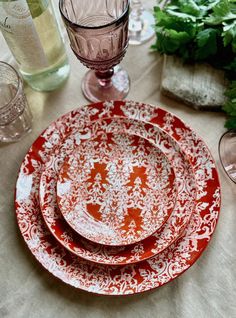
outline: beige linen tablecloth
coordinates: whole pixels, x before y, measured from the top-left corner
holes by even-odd
[[[87,70],[76,59],[71,52],[66,39],[70,63],[72,67],[69,81],[60,90],[50,93],[42,93],[36,92],[27,87],[25,89],[34,118],[32,132],[19,142],[14,144],[5,144],[0,146],[0,282],[0,317],[23,318],[60,318],[64,317],[103,318],[107,317],[118,318],[132,317],[137,318],[169,317],[198,318],[236,317],[236,186],[225,175],[220,165],[217,148],[219,139],[224,130],[225,116],[221,113],[199,112],[161,96],[159,91],[162,66],[162,59],[157,53],[148,53],[152,41],[144,45],[137,47],[130,46],[122,64],[129,72],[132,84],[128,98],[134,100],[158,105],[180,117],[195,130],[205,141],[215,158],[219,173],[222,187],[222,205],[220,219],[214,235],[208,247],[198,261],[180,277],[160,288],[148,293],[127,297],[108,297],[92,295],[70,287],[58,280],[41,267],[32,255],[24,243],[16,223],[14,207],[14,190],[18,169],[28,149],[37,136],[53,121],[61,115],[77,107],[88,103],[83,96],[80,89],[81,80]],[[15,64],[4,41],[0,35],[0,59]],[[146,5],[151,8],[154,2],[146,0]]]

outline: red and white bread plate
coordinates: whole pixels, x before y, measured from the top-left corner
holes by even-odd
[[[217,172],[214,161],[205,143],[185,124],[175,116],[160,108],[145,104],[128,101],[98,103],[82,107],[63,116],[50,125],[37,139],[33,144],[23,160],[16,185],[15,204],[17,218],[20,230],[26,243],[39,262],[51,273],[66,283],[86,291],[106,295],[123,295],[139,293],[159,287],[177,277],[191,266],[198,258],[206,247],[213,233],[218,219],[220,208],[220,186]],[[134,129],[136,135],[145,126],[145,133],[150,133],[152,126],[156,134],[142,136],[160,148],[171,163],[176,176],[177,184],[177,200],[170,216],[164,225],[153,234],[155,238],[145,245],[149,238],[130,246],[123,247],[125,252],[119,251],[112,255],[112,247],[100,246],[96,249],[95,242],[84,246],[81,239],[70,236],[67,225],[55,207],[56,203],[48,211],[48,221],[53,216],[53,221],[46,224],[40,208],[45,203],[42,199],[43,195],[42,185],[52,184],[45,188],[55,201],[56,176],[60,169],[66,156],[70,155],[86,136],[80,132],[85,131],[90,135],[96,124],[109,118],[129,122],[126,127]],[[158,141],[161,136],[169,145],[169,149],[174,149],[174,154],[185,160],[184,172],[189,171],[189,177],[181,179],[177,162],[170,157]],[[46,167],[51,167],[51,173],[45,178]],[[62,235],[66,233],[73,244],[69,244],[66,235]],[[182,220],[178,226],[173,221]],[[67,151],[62,156],[63,148]],[[171,233],[168,237],[168,226]],[[40,187],[41,203],[39,196]],[[149,248],[152,243],[154,248]]]

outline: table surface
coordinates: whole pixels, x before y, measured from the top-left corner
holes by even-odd
[[[34,117],[33,128],[32,132],[16,144],[4,144],[0,146],[0,278],[0,317],[25,317],[42,317],[46,318],[77,317],[89,318],[122,317],[168,317],[201,318],[236,317],[236,195],[236,186],[225,175],[220,164],[218,154],[218,141],[224,130],[225,117],[223,113],[205,112],[196,111],[186,106],[160,95],[160,88],[162,65],[162,58],[156,53],[150,53],[149,48],[154,39],[144,45],[136,47],[130,45],[122,64],[129,72],[132,84],[128,98],[134,100],[158,105],[175,114],[192,127],[204,140],[209,147],[215,159],[219,173],[222,189],[222,205],[220,218],[216,230],[208,247],[198,261],[180,277],[160,288],[148,293],[127,297],[108,297],[92,295],[73,288],[56,279],[41,267],[31,254],[24,243],[16,223],[14,207],[14,190],[18,169],[29,147],[39,134],[53,121],[61,115],[75,108],[88,103],[83,96],[80,89],[81,80],[87,70],[73,55],[69,48],[67,37],[65,37],[66,44],[71,66],[71,73],[68,81],[60,90],[49,93],[35,92],[25,85],[25,91]],[[15,65],[14,61],[1,35],[0,36],[0,59]],[[154,1],[144,1],[146,6],[151,8]]]

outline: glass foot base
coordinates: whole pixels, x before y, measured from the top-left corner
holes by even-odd
[[[111,78],[111,82],[106,86],[102,86],[99,81],[95,74],[95,71],[92,70],[88,71],[82,81],[82,90],[84,95],[88,100],[92,102],[96,102],[108,100],[120,100],[124,99],[127,95],[129,91],[130,85],[130,80],[127,72],[119,66],[115,66],[114,69],[114,73]]]
[[[146,42],[153,37],[155,33],[154,29],[155,21],[152,13],[148,11],[144,10],[142,13],[141,17],[141,21],[142,27],[141,31],[136,31],[141,27],[136,24],[140,24],[140,22],[136,21],[130,17],[129,24],[129,44],[132,45],[139,45]]]

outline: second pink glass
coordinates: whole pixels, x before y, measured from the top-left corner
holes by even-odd
[[[60,0],[59,5],[60,11],[65,24],[70,41],[71,48],[79,60],[87,67],[91,69],[85,76],[82,82],[82,91],[87,99],[93,102],[114,99],[123,99],[128,93],[130,85],[130,81],[127,72],[118,65],[124,56],[128,45],[128,29],[129,7],[129,0],[115,0],[111,1],[103,0]]]

